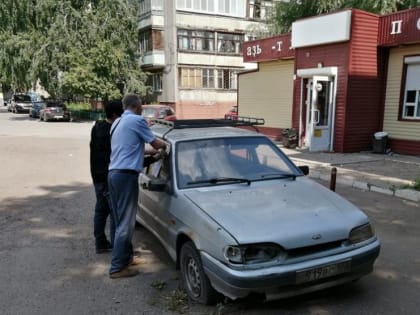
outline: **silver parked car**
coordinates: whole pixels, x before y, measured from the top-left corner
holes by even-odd
[[[268,299],[282,298],[326,288],[356,280],[372,271],[375,260],[379,255],[380,243],[366,214],[346,200],[305,176],[309,172],[307,167],[298,167],[267,137],[256,132],[233,127],[239,125],[253,124],[253,120],[238,117],[237,120],[183,120],[155,123],[151,128],[155,135],[170,145],[170,153],[163,159],[145,168],[139,178],[140,192],[137,220],[160,240],[180,269],[184,287],[191,299],[204,304],[214,303],[222,294],[232,299],[245,297],[251,293],[263,294]]]

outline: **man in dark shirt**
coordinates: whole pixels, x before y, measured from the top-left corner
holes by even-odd
[[[96,253],[104,253],[112,250],[113,238],[115,234],[115,227],[112,219],[108,199],[108,186],[107,182],[108,168],[110,160],[111,148],[111,140],[110,131],[112,123],[123,114],[123,107],[121,101],[111,101],[105,105],[105,110],[106,120],[97,120],[91,131],[90,152],[90,168],[96,195],[96,201],[94,219],[94,235],[95,239]],[[110,241],[108,241],[105,232],[106,220],[110,216]]]

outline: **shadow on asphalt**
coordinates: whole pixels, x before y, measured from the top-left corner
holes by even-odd
[[[75,183],[71,185],[39,187],[40,195],[26,196],[22,185],[22,196],[18,198],[4,198],[0,204],[0,267],[4,270],[9,266],[14,266],[11,272],[0,275],[0,281],[16,281],[13,275],[22,274],[21,284],[25,289],[20,294],[27,300],[33,290],[37,291],[37,298],[47,306],[51,303],[49,295],[53,290],[58,297],[73,305],[72,311],[77,312],[77,299],[96,290],[101,293],[95,299],[94,309],[103,314],[109,314],[115,311],[122,314],[132,313],[133,302],[141,310],[145,304],[156,313],[168,313],[168,299],[180,285],[179,273],[175,269],[175,265],[157,239],[143,227],[137,227],[132,244],[148,262],[141,269],[140,281],[125,279],[115,281],[108,279],[107,273],[109,266],[110,255],[95,255],[92,229],[93,207],[93,189],[90,185]],[[337,311],[336,305],[350,304],[364,295],[365,291],[363,280],[357,283],[293,298],[264,303],[258,296],[254,296],[234,301],[226,301],[215,306],[202,306],[188,301],[188,308],[191,314],[263,314],[306,313],[308,308],[316,305],[319,312],[331,312],[331,307]],[[108,309],[111,298],[117,297],[119,302],[115,309]],[[10,296],[9,303],[19,303],[10,298],[18,292],[11,290],[6,294]],[[164,288],[160,290],[154,289],[154,283],[165,283]],[[139,291],[143,298],[137,302]],[[69,294],[68,290],[77,293]]]

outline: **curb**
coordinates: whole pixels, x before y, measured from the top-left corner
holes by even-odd
[[[323,180],[324,181],[330,181],[331,173],[331,168],[336,167],[338,176],[337,175],[336,183],[343,185],[348,186],[359,189],[365,191],[370,191],[375,192],[408,200],[416,202],[420,202],[420,192],[412,189],[397,188],[396,186],[386,187],[380,186],[376,184],[370,183],[367,181],[361,181],[356,179],[350,175],[339,177],[340,173],[345,173],[344,169],[341,169],[340,167],[334,166],[328,163],[317,162],[296,158],[291,157],[291,160],[295,162],[305,163],[306,165],[313,166],[317,168],[316,170],[310,170],[309,175],[310,178]],[[401,180],[401,184],[409,184],[412,182],[404,180]],[[363,174],[362,172],[352,171],[359,174]],[[350,172],[347,169],[346,172]]]

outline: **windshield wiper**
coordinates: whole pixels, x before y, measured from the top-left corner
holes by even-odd
[[[209,183],[209,184],[228,183],[247,183],[247,185],[250,185],[251,181],[251,180],[244,178],[224,177],[219,177],[215,178],[212,178],[203,180],[193,181],[187,182],[187,185],[198,184],[204,184]]]
[[[270,174],[265,174],[261,175],[261,179],[280,179],[291,178],[294,180],[295,180],[297,176],[301,176],[299,175],[287,173],[268,173]]]

